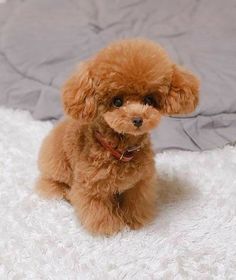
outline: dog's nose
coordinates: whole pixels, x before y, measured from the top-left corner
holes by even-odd
[[[138,127],[142,126],[143,120],[141,117],[135,117],[135,119],[134,117],[132,121],[134,125],[134,126]]]

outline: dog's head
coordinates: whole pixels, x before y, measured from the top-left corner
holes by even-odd
[[[162,48],[158,45],[150,41],[139,39],[131,39],[117,42],[100,51],[95,57],[81,64],[79,69],[66,83],[63,90],[63,100],[65,112],[75,119],[87,122],[104,121],[113,129],[119,133],[126,133],[136,135],[144,134],[154,128],[159,122],[162,115],[184,114],[192,112],[198,104],[199,81],[193,74],[181,67],[173,63]]]

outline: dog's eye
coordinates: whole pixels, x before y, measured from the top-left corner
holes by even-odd
[[[156,105],[156,102],[153,96],[152,95],[148,95],[144,97],[144,103],[145,105],[154,106]]]
[[[115,107],[117,107],[117,108],[122,106],[123,105],[123,101],[122,97],[114,97],[112,101],[112,105]]]

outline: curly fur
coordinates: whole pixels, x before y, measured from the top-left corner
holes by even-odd
[[[136,229],[151,221],[155,215],[156,193],[156,177],[154,161],[148,132],[159,123],[162,115],[179,114],[193,112],[198,102],[199,83],[195,76],[186,70],[174,64],[163,49],[158,45],[150,41],[139,39],[131,39],[113,43],[101,51],[94,57],[80,65],[80,67],[64,85],[62,99],[67,118],[56,126],[43,142],[39,156],[39,167],[41,174],[37,183],[37,189],[44,197],[65,198],[73,205],[83,225],[92,233],[109,235],[119,231],[126,225]],[[121,150],[134,145],[140,145],[141,149],[130,162],[124,163],[112,157],[98,142],[94,136],[94,131],[98,131]],[[124,102],[123,106],[115,109],[112,105],[112,99],[116,96],[121,96]],[[153,107],[142,102],[147,95],[152,95],[155,101]],[[132,119],[137,116],[143,118],[143,124],[140,128],[133,125]]]

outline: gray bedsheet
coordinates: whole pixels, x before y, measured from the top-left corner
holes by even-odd
[[[212,149],[236,141],[236,0],[223,0],[148,0],[144,1],[136,0],[121,1],[103,0],[9,0],[4,4],[0,4],[0,105],[30,110],[34,118],[42,120],[51,119],[58,119],[62,114],[60,99],[59,88],[78,62],[87,58],[112,40],[128,37],[145,37],[156,41],[163,45],[176,62],[184,65],[198,74],[202,82],[200,104],[195,114],[179,117],[165,118],[158,129],[153,132],[154,146],[156,150],[175,148],[194,150]]]

